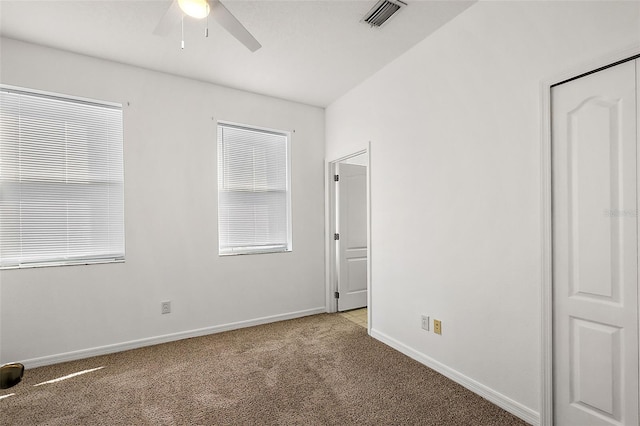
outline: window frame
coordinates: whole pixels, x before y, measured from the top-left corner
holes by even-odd
[[[77,105],[85,105],[120,111],[120,120],[119,127],[121,131],[119,136],[122,174],[121,176],[122,198],[120,202],[122,206],[122,236],[122,242],[121,251],[109,253],[108,255],[91,255],[88,250],[85,255],[69,256],[62,254],[58,256],[49,255],[46,259],[35,260],[24,262],[20,261],[3,264],[3,260],[0,255],[0,270],[24,269],[44,267],[67,266],[116,263],[125,263],[126,250],[125,192],[124,151],[124,113],[122,104],[118,103],[41,90],[5,84],[0,84],[1,92],[66,102]],[[101,182],[94,178],[91,182]],[[117,183],[117,179],[109,182]],[[111,226],[110,222],[107,226]]]
[[[216,163],[217,171],[216,175],[217,181],[217,207],[218,257],[282,253],[293,252],[292,219],[292,164],[291,160],[292,132],[288,131],[223,120],[218,120],[216,124],[216,145],[217,159]],[[222,127],[234,128],[237,129],[282,136],[286,138],[286,206],[287,242],[285,248],[278,244],[262,246],[244,247],[233,249],[223,250],[221,244],[221,216],[220,212],[221,176],[221,167],[223,164],[223,144],[220,133]]]

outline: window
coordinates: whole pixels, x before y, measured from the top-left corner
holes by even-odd
[[[218,185],[219,253],[223,255],[291,251],[289,134],[285,132],[270,131],[229,124],[218,123]]]
[[[79,264],[124,260],[124,203],[122,106],[48,94],[0,85],[0,268]]]

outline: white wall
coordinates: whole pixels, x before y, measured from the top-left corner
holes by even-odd
[[[479,2],[327,108],[327,157],[329,161],[365,148],[371,140],[372,232],[372,334],[477,389],[530,421],[536,422],[540,403],[541,239],[541,81],[584,63],[636,45],[640,54],[640,2],[491,2]],[[442,320],[443,336],[423,332],[420,327],[421,313]]]
[[[71,357],[115,349],[163,340],[157,337],[179,333],[165,339],[188,335],[196,330],[204,333],[255,322],[324,311],[324,109],[275,99],[10,40],[1,39],[1,83],[122,103],[124,108],[126,263],[114,264],[0,271],[0,361],[28,361],[31,366]],[[293,253],[221,257],[217,255],[216,123],[213,118],[296,132],[292,134],[292,191]],[[160,301],[172,301],[172,314],[160,315]]]

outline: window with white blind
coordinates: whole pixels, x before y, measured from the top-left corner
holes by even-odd
[[[218,123],[218,188],[219,254],[224,255],[261,253],[287,251],[291,251],[289,133],[252,128],[233,124]]]
[[[0,86],[0,268],[12,268],[120,261],[124,259],[124,210],[123,147],[123,119],[121,106],[5,86]]]

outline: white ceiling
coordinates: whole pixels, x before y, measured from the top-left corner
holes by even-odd
[[[317,106],[326,106],[433,32],[471,5],[474,1],[458,1],[408,0],[408,6],[404,7],[381,28],[371,28],[360,21],[377,0],[293,0],[285,1],[263,0],[222,0],[225,5],[262,44],[261,49],[253,54],[212,20],[209,25],[209,38],[204,38],[204,22],[185,17],[185,50],[180,49],[180,25],[167,37],[155,36],[153,30],[170,4],[170,0],[152,0],[140,1],[118,0],[105,1],[95,0],[66,1],[0,0],[0,35],[8,37],[222,85]]]

